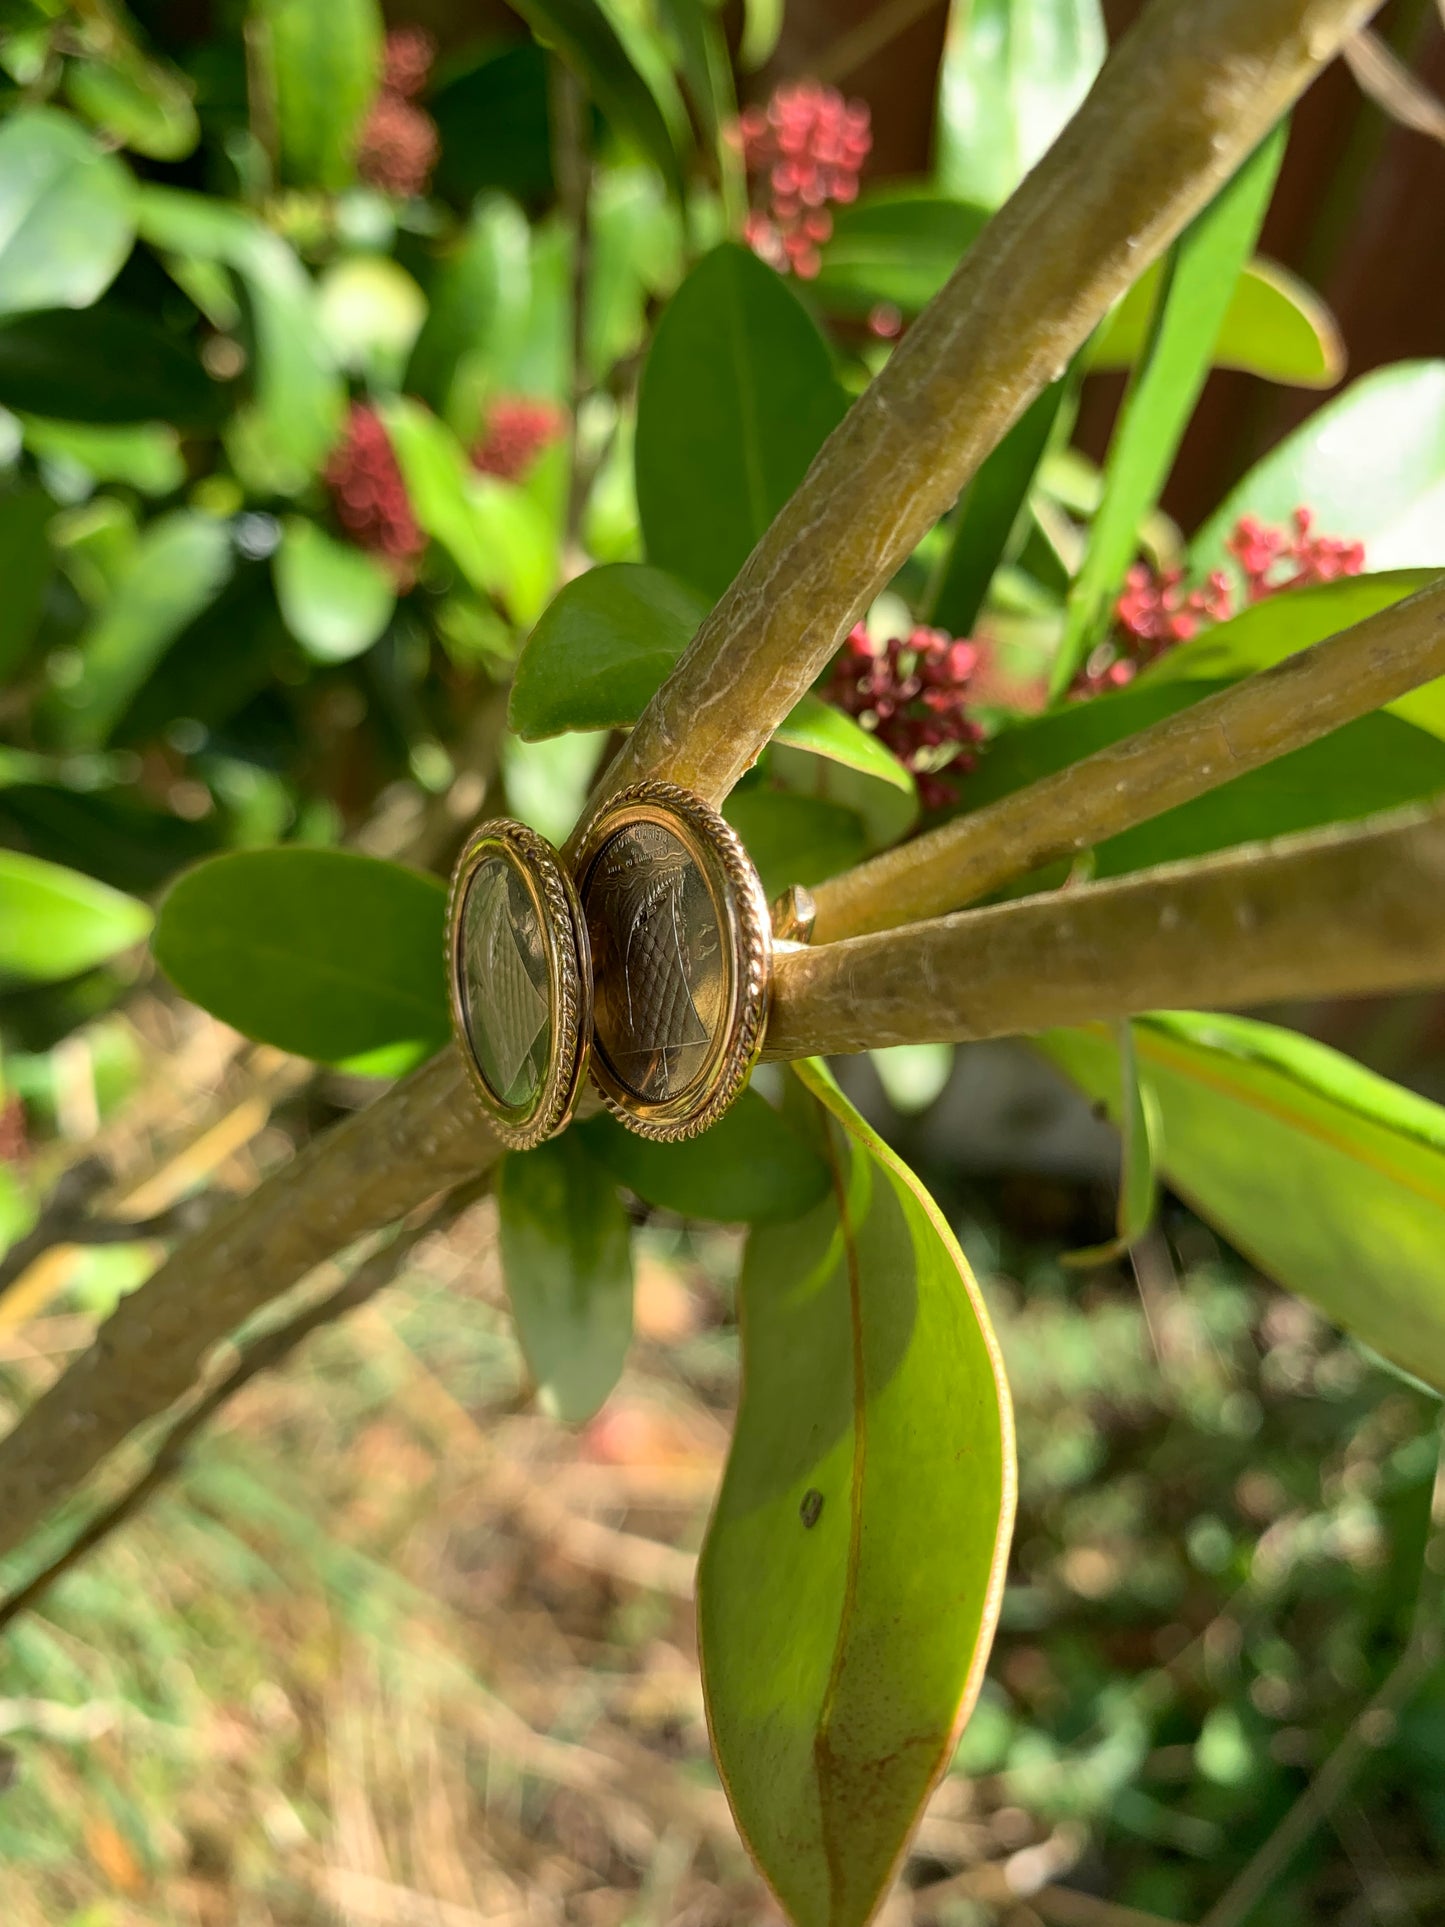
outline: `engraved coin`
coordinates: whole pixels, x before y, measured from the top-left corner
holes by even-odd
[[[648,782],[604,804],[581,838],[577,879],[594,969],[593,1075],[606,1103],[632,1129],[657,1138],[685,1137],[707,1127],[738,1094],[760,1047],[768,990],[769,942],[766,905],[755,873],[735,833],[709,806],[675,786]]]
[[[590,1021],[590,973],[580,909],[570,880],[546,841],[521,824],[501,820],[483,825],[465,847],[453,878],[448,937],[453,1025],[476,1093],[505,1143],[524,1149],[552,1134],[570,1114],[583,1074]]]

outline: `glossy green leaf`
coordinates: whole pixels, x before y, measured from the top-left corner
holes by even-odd
[[[79,471],[93,481],[119,482],[150,496],[173,494],[185,482],[187,473],[176,431],[164,423],[104,425],[46,421],[32,417],[23,424],[26,447],[42,461],[63,471]]]
[[[507,1157],[496,1183],[502,1268],[521,1346],[544,1413],[568,1423],[581,1423],[592,1417],[608,1397],[623,1370],[632,1335],[633,1281],[630,1222],[611,1178],[570,1131],[527,1153]]]
[[[530,287],[530,235],[522,209],[502,195],[481,197],[455,250],[446,258],[431,290],[427,317],[413,349],[405,380],[406,390],[429,404],[442,418],[450,418],[449,404],[454,385],[474,366],[480,377],[499,352],[511,346],[525,323]]]
[[[549,605],[521,651],[509,702],[509,726],[525,740],[538,740],[567,731],[630,727],[674,666],[710,610],[708,600],[675,577],[648,564],[609,564],[590,570],[564,586]],[[775,734],[775,742],[851,768],[898,791],[910,809],[914,795],[913,777],[883,745],[851,718],[811,694],[802,698]]]
[[[879,1902],[979,1689],[1000,1603],[1014,1501],[1012,1423],[1001,1363],[978,1290],[944,1217],[916,1179],[841,1097],[820,1065],[798,1070],[833,1173],[833,1193],[798,1222],[752,1232],[739,1285],[744,1387],[729,1462],[700,1562],[698,1598],[702,1670],[713,1746],[740,1832],[796,1927],[861,1927]]]
[[[83,668],[78,680],[57,692],[52,705],[57,734],[70,747],[90,747],[104,742],[132,699],[174,640],[217,596],[231,573],[233,556],[229,532],[222,522],[190,510],[178,510],[149,523],[112,598],[79,641]]]
[[[100,424],[169,423],[181,428],[213,428],[228,404],[227,387],[210,379],[191,343],[145,316],[108,302],[80,311],[61,309],[20,316],[0,324],[0,404],[17,412],[61,421]]]
[[[1064,632],[1051,678],[1051,693],[1057,700],[1068,688],[1094,642],[1137,550],[1140,525],[1157,500],[1207,376],[1232,290],[1257,238],[1283,155],[1286,127],[1272,132],[1170,250],[1146,347],[1122,404],[1105,465],[1103,496],[1090,530],[1084,561],[1068,597]]]
[[[384,27],[378,0],[253,0],[256,17],[265,30],[284,176],[294,184],[337,190],[352,182],[360,130],[380,83]]]
[[[593,0],[513,0],[517,10],[541,42],[552,47],[580,77],[602,111],[618,132],[630,135],[658,169],[669,188],[680,201],[683,195],[683,172],[673,137],[657,99],[604,9]]]
[[[1400,571],[1346,578],[1293,590],[1251,605],[1229,621],[1203,629],[1195,638],[1162,656],[1140,679],[1146,684],[1207,679],[1229,679],[1266,668],[1290,655],[1362,621],[1436,581],[1437,570]],[[1392,713],[1445,738],[1445,683],[1445,678],[1417,689],[1387,706]]]
[[[293,249],[283,239],[240,208],[176,190],[147,187],[140,206],[142,237],[163,253],[230,268],[239,275],[250,295],[257,359],[251,403],[235,430],[257,473],[251,478],[257,487],[281,493],[298,493],[319,469],[340,431],[345,403],[344,385],[320,326],[314,285]]]
[[[983,464],[965,492],[951,525],[949,550],[942,569],[929,620],[953,636],[971,636],[997,569],[1012,557],[1022,538],[1030,488],[1056,427],[1071,382],[1067,376],[1045,388]]]
[[[1167,1183],[1265,1273],[1295,1291],[1379,1353],[1438,1390],[1445,1390],[1445,1297],[1439,1257],[1445,1246],[1445,1109],[1382,1079],[1315,1041],[1248,1019],[1190,1013],[1155,1013],[1134,1023],[1140,1066],[1158,1106],[1161,1129],[1160,1169]],[[1106,1030],[1048,1032],[1038,1047],[1094,1100],[1116,1112],[1120,1087],[1116,1053]]]
[[[315,661],[330,663],[347,661],[363,653],[379,639],[390,619],[396,601],[395,583],[383,563],[365,551],[336,540],[307,518],[288,518],[282,540],[272,560],[277,599],[289,631]]]
[[[904,317],[914,317],[942,287],[987,223],[988,210],[975,204],[916,189],[893,187],[870,193],[835,213],[833,234],[821,251],[821,269],[812,286],[819,302],[831,313],[864,317],[880,302],[896,306]]]
[[[661,318],[644,371],[639,398],[636,455],[638,501],[649,560],[716,600],[843,415],[845,400],[834,375],[827,345],[790,288],[749,251],[730,242],[712,251],[692,270]]]
[[[1437,737],[1393,715],[1367,715],[1324,738],[1243,775],[1100,844],[1095,851],[1096,875],[1111,876],[1265,837],[1355,820],[1445,791],[1445,747]],[[962,796],[971,809],[1019,790],[1192,704],[1225,684],[1200,682],[1148,682],[1020,724],[998,734]]]
[[[223,854],[183,874],[161,903],[153,945],[157,961],[180,993],[251,1038],[323,1063],[340,1063],[405,1045],[414,1062],[440,1048],[449,1035],[443,960],[446,887],[434,877],[364,855],[317,848],[286,847]]]
[[[1126,1255],[1150,1227],[1156,1207],[1161,1130],[1156,1099],[1140,1070],[1134,1025],[1128,1019],[1113,1027],[1119,1070],[1119,1091],[1115,1117],[1120,1129],[1121,1151],[1115,1238],[1102,1245],[1065,1254],[1064,1264],[1079,1268],[1112,1262]]]
[[[190,155],[199,142],[200,130],[190,82],[168,63],[142,53],[134,44],[114,39],[107,55],[69,63],[65,89],[74,108],[119,144],[156,161],[178,161]]]
[[[89,969],[144,939],[151,929],[152,916],[147,906],[91,877],[26,854],[0,850],[0,976],[40,982],[58,981]]]
[[[422,530],[444,547],[473,588],[502,601],[519,624],[535,621],[550,595],[557,563],[558,534],[535,499],[519,487],[476,472],[448,426],[409,398],[397,397],[382,412],[404,479],[413,512]]]
[[[914,778],[890,756],[886,775],[853,759],[821,758],[793,746],[786,724],[775,736],[768,758],[768,773],[773,782],[796,795],[844,809],[860,819],[869,851],[890,847],[908,833],[916,822],[920,807]]]
[[[856,865],[868,855],[871,847],[868,830],[857,811],[842,803],[761,783],[734,791],[723,804],[723,814],[742,838],[770,900],[794,885],[809,888]]]
[[[1363,541],[1370,571],[1445,566],[1445,360],[1398,363],[1362,377],[1307,420],[1249,472],[1199,532],[1191,546],[1191,560],[1200,571],[1230,566],[1224,543],[1239,517],[1248,513],[1268,523],[1286,525],[1298,505],[1313,510],[1316,532]]]
[[[0,685],[10,680],[24,664],[37,628],[45,595],[55,567],[47,531],[56,506],[43,490],[33,487],[19,487],[0,495],[0,600]]]
[[[948,1044],[928,1043],[887,1047],[870,1052],[870,1057],[888,1100],[901,1116],[915,1116],[927,1110],[947,1088],[954,1065],[954,1047]]]
[[[134,188],[126,168],[112,155],[105,153],[70,116],[48,108],[28,108],[12,114],[0,127],[0,316],[54,308],[84,308],[95,302],[110,284],[131,251],[135,233]]]
[[[816,1205],[831,1185],[827,1166],[816,1150],[775,1109],[755,1092],[746,1089],[719,1121],[700,1137],[677,1143],[654,1142],[629,1131],[605,1114],[574,1127],[584,1146],[618,1180],[646,1202],[687,1218],[760,1224],[790,1221]]]
[[[1107,52],[1107,34],[1099,0],[972,0],[970,5],[953,9],[940,80],[937,174],[941,189],[990,208],[1000,205],[1051,144],[1083,99]]]
[[[1332,314],[1312,289],[1278,265],[1258,258],[1244,267],[1236,282],[1213,348],[1213,366],[1248,372],[1279,383],[1322,388],[1334,387],[1345,367],[1345,350]],[[1090,371],[1131,368],[1144,350],[1164,268],[1157,262],[1137,280],[1092,341],[1085,360]]]
[[[642,350],[649,333],[649,303],[672,294],[683,274],[683,227],[680,212],[649,168],[637,166],[607,170],[595,183],[590,206],[589,254],[583,343],[586,366],[597,385],[604,386],[611,368]]]

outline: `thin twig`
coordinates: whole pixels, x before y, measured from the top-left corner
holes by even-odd
[[[261,1372],[277,1368],[312,1333],[363,1305],[394,1278],[399,1268],[422,1239],[448,1227],[480,1195],[479,1183],[460,1185],[435,1208],[419,1216],[355,1268],[339,1288],[249,1344],[230,1371],[191,1405],[169,1430],[139,1477],[120,1495],[89,1520],[64,1549],[17,1591],[0,1601],[0,1634],[21,1613],[31,1609],[56,1583],[142,1508],[148,1499],[181,1469],[191,1442],[244,1387]]]
[[[882,930],[960,908],[1001,885],[1058,859],[1075,855],[1343,726],[1445,673],[1445,581],[1444,577],[1415,595],[1012,795],[955,819],[816,888],[815,943]]]
[[[883,4],[838,38],[810,63],[811,71],[819,81],[835,85],[858,73],[904,33],[931,11],[947,11],[947,0],[886,0]]]

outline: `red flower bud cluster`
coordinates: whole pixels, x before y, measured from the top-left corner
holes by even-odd
[[[435,121],[414,102],[428,78],[436,50],[434,39],[420,27],[403,27],[390,30],[386,36],[383,81],[361,132],[358,154],[358,171],[364,182],[390,195],[406,198],[425,193],[441,147]]]
[[[562,410],[551,402],[520,397],[499,397],[488,410],[484,432],[471,451],[472,464],[478,471],[510,481],[523,480],[543,450],[558,440],[565,431],[566,419]]]
[[[330,457],[324,475],[337,521],[355,545],[383,559],[390,567],[401,588],[409,587],[415,579],[415,563],[427,544],[411,510],[400,468],[383,423],[370,407],[353,402],[346,433]]]
[[[1115,628],[1111,637],[1097,649],[1074,682],[1072,694],[1086,697],[1128,684],[1141,668],[1198,633],[1201,626],[1227,620],[1235,613],[1232,586],[1225,571],[1213,571],[1202,587],[1186,588],[1183,569],[1159,571],[1142,561],[1132,567],[1114,610]],[[1246,602],[1251,604],[1293,588],[1359,574],[1365,563],[1363,543],[1312,535],[1313,513],[1305,506],[1294,511],[1290,529],[1266,526],[1253,517],[1241,518],[1224,545],[1243,575]]]
[[[870,113],[865,102],[845,100],[836,90],[811,80],[779,85],[765,107],[748,107],[740,117],[733,139],[741,149],[755,205],[745,225],[744,238],[753,251],[783,274],[791,271],[808,280],[816,276],[821,264],[819,247],[832,235],[830,204],[850,203],[857,198],[859,172],[871,146]]]
[[[944,632],[919,625],[907,636],[875,645],[862,623],[853,629],[835,663],[826,693],[829,700],[868,728],[917,776],[920,798],[926,810],[940,808],[955,800],[956,788],[948,777],[965,774],[975,766],[974,747],[982,740],[983,730],[967,713],[967,701],[981,652],[972,641],[952,639]]]
[[[1363,543],[1313,534],[1314,511],[1302,505],[1294,510],[1290,530],[1268,527],[1252,517],[1241,517],[1225,546],[1238,564],[1245,579],[1247,601],[1252,604],[1285,590],[1357,575],[1364,569],[1365,556]]]

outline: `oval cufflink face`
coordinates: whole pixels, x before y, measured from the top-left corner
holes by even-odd
[[[701,800],[672,785],[647,782],[608,801],[588,825],[580,846],[577,878],[594,970],[593,1078],[610,1109],[635,1132],[662,1139],[692,1136],[719,1117],[743,1086],[761,1045],[769,985],[770,943],[766,904],[758,879],[735,832]]]
[[[585,932],[574,890],[549,843],[521,824],[500,820],[482,825],[469,840],[454,872],[449,917],[449,977],[454,1031],[478,1097],[502,1139],[514,1148],[527,1148],[553,1134],[570,1116],[584,1071],[590,1025],[590,977]]]

